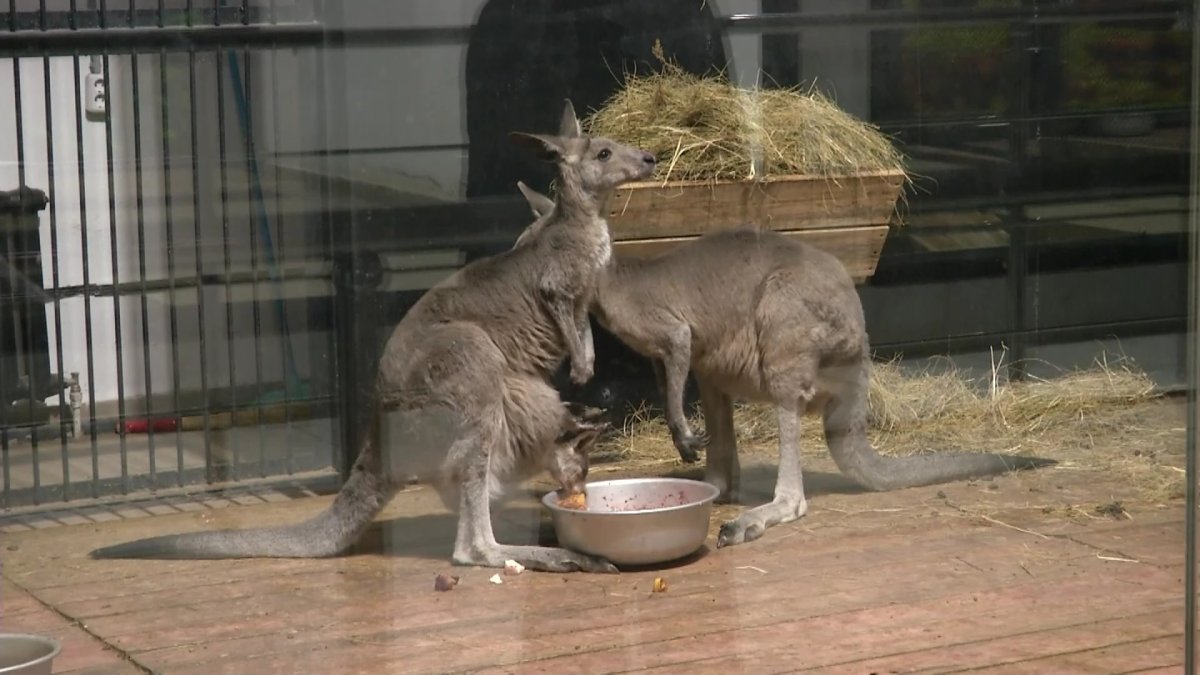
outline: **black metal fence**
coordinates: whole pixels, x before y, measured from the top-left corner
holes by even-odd
[[[264,151],[279,151],[281,126],[302,130],[320,148],[327,118],[322,34],[309,9],[292,4],[159,3],[152,9],[97,3],[54,10],[43,0],[34,8],[9,0],[6,38],[0,54],[10,74],[5,108],[15,111],[5,144],[16,165],[2,178],[21,190],[0,207],[4,228],[3,329],[0,365],[0,447],[3,463],[2,505],[9,507],[198,483],[329,472],[339,433],[333,411],[338,371],[334,346],[333,237],[327,217],[337,196],[324,172],[262,160]],[[280,77],[286,72],[306,72],[314,87],[303,107]],[[49,228],[38,229],[43,206]]]
[[[4,478],[0,508],[233,481],[319,478],[344,472],[357,444],[364,385],[372,380],[376,350],[388,328],[425,286],[469,257],[507,247],[528,217],[516,194],[429,205],[376,201],[349,175],[350,162],[329,139],[345,130],[350,103],[330,60],[348,48],[411,45],[458,45],[484,39],[467,27],[330,27],[340,3],[317,0],[148,0],[10,0],[0,23],[0,108],[15,114],[0,116],[0,193],[0,228],[0,445]],[[893,233],[866,303],[889,304],[888,285],[986,275],[1004,279],[1006,322],[953,335],[939,324],[918,336],[890,337],[896,349],[946,351],[953,344],[1030,343],[1053,332],[1025,320],[1027,275],[1060,263],[1065,267],[1183,261],[1182,232],[1103,241],[1102,248],[1037,246],[1025,233],[1050,224],[1022,211],[1029,203],[1082,201],[1124,193],[1134,197],[1186,194],[1186,147],[1098,159],[1052,150],[1048,136],[1064,141],[1088,119],[1130,107],[1056,108],[1053,59],[1045,57],[1061,27],[1083,22],[1165,25],[1184,22],[1190,2],[1015,2],[1005,7],[910,8],[912,3],[873,0],[869,11],[810,14],[790,0],[774,0],[766,13],[725,16],[718,23],[723,34],[783,37],[813,27],[866,27],[895,35],[922,27],[1001,26],[1011,31],[1003,48],[1005,93],[1014,106],[1000,113],[967,109],[933,119],[897,107],[881,125],[947,170],[934,200],[915,195],[908,208],[915,215],[940,209],[999,209],[1010,213],[1009,223],[947,226],[946,230],[1004,229],[1013,245],[961,253],[930,253],[914,246],[908,232]],[[1076,340],[1127,330],[1174,331],[1183,319],[1181,299],[1158,315],[1068,321]],[[776,82],[799,81],[796,40],[766,39],[762,64]],[[1147,107],[1181,129],[1187,105]],[[904,87],[883,77],[871,96],[895,102]],[[894,65],[896,51],[885,35],[871,47]],[[612,364],[598,368],[598,388],[621,376]],[[888,348],[888,330],[871,328],[878,346]]]

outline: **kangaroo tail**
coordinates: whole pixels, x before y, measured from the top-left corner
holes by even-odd
[[[218,559],[268,557],[279,558],[308,558],[329,557],[339,554],[353,544],[391,497],[393,490],[372,453],[372,441],[368,440],[350,476],[328,509],[308,521],[289,526],[213,531],[161,536],[143,539],[93,550],[90,555],[93,559],[134,558],[173,559]]]
[[[868,371],[863,367],[861,375],[830,400],[824,410],[824,429],[827,445],[835,462],[841,471],[864,487],[877,491],[882,491],[962,480],[1054,465],[1056,461],[1042,458],[981,453],[942,453],[905,457],[887,457],[879,455],[870,443],[867,435],[868,419]]]

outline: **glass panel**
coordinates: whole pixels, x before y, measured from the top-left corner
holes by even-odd
[[[0,502],[6,630],[57,639],[56,669],[297,673],[318,659],[338,672],[603,670],[884,672],[995,667],[1019,672],[1191,672],[1194,660],[1197,248],[1198,65],[1195,3],[1015,0],[409,0],[9,0],[1,5],[0,140]],[[586,485],[584,513],[556,503]]]

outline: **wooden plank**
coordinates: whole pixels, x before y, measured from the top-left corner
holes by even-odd
[[[53,668],[54,673],[85,671],[112,673],[140,672],[116,652],[75,624],[54,611],[38,603],[30,594],[7,581],[4,585],[6,611],[8,606],[21,607],[22,611],[14,615],[7,612],[0,616],[0,631],[15,633],[28,633],[46,636],[59,642],[61,651],[54,661]]]
[[[29,613],[45,611],[45,606],[28,593],[6,579],[0,579],[0,619],[13,620],[17,617]]]
[[[1124,635],[1118,632],[1116,636],[1110,635],[1110,639],[1119,643],[1070,654],[1062,654],[1039,659],[981,669],[975,672],[996,675],[1037,675],[1043,673],[1118,673],[1143,672],[1150,669],[1168,668],[1167,672],[1181,673],[1185,652],[1182,634],[1143,640],[1130,640]]]
[[[969,579],[984,585],[984,571],[1001,578],[1027,577],[1009,549],[1023,539],[1004,533],[977,532],[950,537],[903,529],[912,541],[886,535],[864,550],[865,540],[847,546],[835,539],[813,549],[805,545],[805,565],[799,569],[770,564],[759,550],[747,549],[699,561],[685,569],[666,571],[671,583],[671,603],[649,598],[647,590],[655,572],[598,577],[523,576],[494,588],[485,582],[490,570],[463,570],[463,583],[450,594],[436,594],[428,591],[428,575],[415,584],[390,579],[385,593],[375,580],[356,581],[350,576],[340,584],[341,601],[329,604],[315,588],[301,594],[281,583],[274,589],[260,588],[254,607],[269,610],[271,616],[256,616],[240,626],[216,618],[242,616],[248,609],[237,603],[208,603],[165,612],[156,607],[117,621],[89,620],[93,629],[133,652],[149,667],[169,671],[202,657],[194,646],[204,642],[208,654],[234,659],[315,648],[340,649],[356,654],[355,643],[407,644],[424,649],[441,641],[461,642],[460,657],[491,663],[496,651],[521,646],[530,656],[562,646],[555,636],[593,630],[608,635],[624,633],[632,621],[644,625],[673,622],[686,633],[689,623],[675,621],[682,608],[691,616],[729,610],[728,597],[737,596],[739,611],[723,620],[749,620],[779,603],[779,597],[806,596],[805,612],[828,611],[832,605],[868,606],[879,593],[907,598],[934,593],[954,580]],[[923,569],[930,576],[912,588],[897,584],[887,575],[862,579],[846,573],[847,560],[864,559],[882,565],[897,565],[922,555],[937,561]],[[1035,573],[1063,569],[1062,555],[1079,547],[1066,541],[1034,543],[1040,560],[1027,566]],[[118,636],[168,618],[174,617],[167,634],[141,632],[124,638]],[[518,639],[511,635],[513,622],[522,623],[530,616],[538,617],[537,623],[522,626]],[[970,565],[952,559],[954,551],[971,550]],[[801,541],[793,538],[773,542],[793,552]],[[736,568],[747,563],[763,567],[769,574]]]
[[[1156,667],[1140,670],[1127,672],[1121,675],[1179,675],[1182,671],[1182,665],[1172,665],[1170,666]]]
[[[343,575],[330,574],[328,578],[285,575],[222,587],[207,587],[201,592],[179,591],[185,604],[160,604],[151,596],[142,608],[123,613],[82,617],[93,631],[128,651],[164,650],[181,643],[214,642],[262,633],[275,634],[284,629],[303,632],[320,627],[306,639],[337,636],[339,630],[355,630],[355,623],[381,621],[376,627],[427,628],[446,623],[512,619],[512,608],[487,602],[458,605],[460,600],[492,589],[484,582],[493,571],[469,568],[451,572],[463,577],[463,583],[450,595],[430,593],[432,574],[449,569],[446,565],[417,563],[387,572],[388,592],[381,594],[376,576],[363,569]],[[850,581],[824,582],[822,577],[845,566],[844,559],[856,549],[839,547],[828,553],[811,549],[803,571],[785,575],[782,570],[761,580],[756,572],[738,573],[741,579],[730,579],[730,560],[705,559],[693,564],[686,578],[678,577],[671,595],[679,599],[695,596],[697,608],[707,607],[710,589],[721,583],[749,584],[769,602],[774,596],[766,587],[782,583],[808,583],[836,592]],[[609,584],[617,594],[637,594],[632,588],[640,583],[645,589],[651,579],[644,574],[562,581],[565,577],[539,575],[520,578],[521,586],[545,587],[571,583],[572,593],[567,600],[549,592],[543,602],[536,597],[527,600],[540,616],[551,611],[569,614],[584,613],[570,620],[583,628],[594,624],[585,611],[601,605],[600,598],[616,607],[627,603],[621,596],[587,593],[597,584]],[[943,538],[919,537],[909,545],[868,548],[870,560],[902,560],[913,556],[918,547],[928,555],[939,553],[946,557],[969,541],[982,548],[985,542],[998,540],[980,533],[946,542]],[[949,559],[935,564],[945,579],[977,575],[976,569],[1002,562],[1011,555],[1005,552],[983,551],[971,561],[973,568]],[[1062,566],[1061,555],[1072,547],[1054,541],[1038,549]],[[228,617],[255,614],[267,610],[272,616],[257,617],[252,625],[241,627],[229,623]],[[405,605],[405,614],[392,618],[396,601]],[[295,646],[306,640],[305,636],[295,634],[287,644]],[[148,624],[164,626],[148,635],[144,629]],[[326,626],[344,613],[335,631]],[[390,595],[392,591],[408,596],[402,601]],[[557,630],[566,630],[566,624],[559,621]],[[373,630],[359,625],[358,630]]]
[[[1095,593],[1098,587],[1111,587],[1113,580],[1102,575],[1081,575],[1069,579],[1055,578],[939,597],[927,587],[922,598],[894,603],[882,597],[865,609],[813,616],[805,608],[806,596],[780,593],[773,612],[756,612],[750,616],[740,616],[741,604],[734,598],[728,601],[723,615],[680,613],[671,621],[641,621],[636,635],[602,634],[595,631],[560,636],[564,644],[584,645],[583,649],[530,663],[529,655],[497,645],[492,650],[493,663],[502,667],[515,657],[524,672],[594,672],[598,670],[647,669],[681,663],[716,665],[742,672],[762,672],[784,663],[800,672],[814,672],[823,667],[845,661],[848,655],[869,657],[922,643],[930,647],[961,641],[994,638],[1007,632],[1046,630],[1089,620],[1127,614],[1140,608],[1162,611],[1176,603],[1177,591],[1160,584],[1129,586],[1135,590],[1108,594]],[[477,653],[473,665],[487,663]]]
[[[864,279],[874,274],[889,228],[886,224],[876,226],[839,228],[816,230],[796,230],[780,232],[786,236],[822,249],[838,258],[846,268],[849,274],[856,279]],[[696,237],[670,237],[666,238],[614,241],[614,250],[617,254],[642,257],[649,257],[661,254]]]
[[[625,185],[617,190],[611,202],[608,220],[614,241],[635,239],[697,235],[727,227],[753,225],[777,230],[885,225],[890,221],[904,179],[900,172],[878,172],[841,178],[836,181],[815,177],[780,177],[760,182],[724,181],[708,183],[702,181],[646,182]]]
[[[1076,540],[1081,543],[1096,547],[1111,556],[1130,557],[1147,564],[1160,565],[1182,565],[1184,561],[1184,547],[1179,544],[1185,540],[1184,526],[1183,522],[1149,523],[1138,522],[1125,527],[1086,531],[1079,533]]]
[[[1092,659],[1084,654],[1111,650],[1111,658],[1104,671],[1128,670],[1163,664],[1162,659],[1140,660],[1137,655],[1146,651],[1138,646],[1174,641],[1177,652],[1182,642],[1183,614],[1177,609],[1162,611],[1046,630],[1026,630],[1021,626],[1012,627],[1016,634],[983,641],[963,641],[942,648],[909,650],[904,653],[844,663],[821,671],[826,675],[854,675],[867,672],[909,672],[921,670],[966,669],[994,666],[1003,671],[1007,668],[1025,671],[1030,670],[1018,664],[1025,662],[1043,663],[1043,669],[1032,672],[1084,672],[1090,669],[1064,668],[1065,662],[1056,659],[1057,668],[1046,668],[1043,659],[1054,657],[1061,659]]]
[[[385,514],[397,518],[371,530],[367,554],[329,560],[287,561],[89,561],[81,556],[96,543],[202,526],[179,516],[22,534],[3,571],[9,579],[34,580],[44,588],[34,592],[155,672],[305,672],[318,663],[335,663],[338,672],[428,672],[493,667],[499,672],[560,672],[577,666],[585,671],[666,667],[674,672],[773,671],[788,668],[811,672],[856,658],[882,658],[991,644],[981,658],[1005,646],[1010,661],[1095,649],[1119,664],[1135,643],[1169,654],[1170,632],[1182,619],[1178,546],[1183,510],[1137,512],[1137,521],[1093,521],[1064,526],[1034,508],[995,513],[1005,521],[1053,536],[1045,539],[960,516],[938,516],[932,492],[978,492],[966,483],[876,495],[824,495],[808,519],[773,528],[753,544],[722,550],[682,566],[610,576],[526,574],[496,586],[486,583],[493,570],[450,567],[446,557],[453,542],[453,516],[424,508],[427,491],[401,495]],[[203,528],[296,521],[325,500],[301,500],[310,503],[242,508]],[[1027,505],[1022,479],[1011,477],[988,496]],[[440,570],[462,575],[465,582],[451,593],[433,593],[429,579]],[[668,593],[652,595],[646,590],[656,574],[670,580]],[[1103,561],[1097,550],[1138,558],[1143,564]],[[1081,672],[1057,660],[1047,672]],[[1049,479],[1069,486],[1078,479],[1064,475]],[[832,463],[824,459],[814,465],[832,472]]]
[[[611,611],[592,609],[563,615],[545,611],[557,596],[549,589],[495,589],[492,595],[522,611],[504,620],[393,632],[386,628],[316,645],[298,646],[295,651],[247,658],[226,658],[198,665],[194,672],[222,672],[227,665],[238,663],[251,672],[292,672],[305,661],[304,649],[350,672],[373,665],[383,670],[402,666],[407,672],[611,672],[722,658],[736,672],[761,672],[784,664],[806,670],[845,659],[848,653],[870,655],[921,642],[936,644],[955,639],[981,639],[1018,627],[1034,630],[1085,621],[1091,617],[1125,613],[1138,606],[1159,610],[1178,595],[1155,585],[1141,586],[1118,597],[1094,592],[1103,576],[1079,575],[1069,579],[1053,578],[992,590],[960,591],[950,596],[940,595],[942,576],[913,577],[914,585],[894,582],[867,594],[844,590],[810,593],[799,587],[723,589],[679,604],[667,594],[651,599],[627,599]],[[743,599],[750,592],[762,597],[751,607]],[[975,579],[981,588],[1000,579]],[[847,611],[829,613],[830,601]],[[603,620],[610,625],[580,629]],[[1060,589],[1070,601],[1060,603]],[[169,672],[191,672],[172,667]]]

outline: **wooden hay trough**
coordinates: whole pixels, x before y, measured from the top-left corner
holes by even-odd
[[[653,256],[708,232],[748,225],[775,230],[828,251],[839,259],[858,284],[873,276],[905,178],[899,169],[826,178],[813,176],[777,176],[758,181],[651,181],[628,184],[618,189],[610,205],[609,223],[616,252],[626,255]]]

